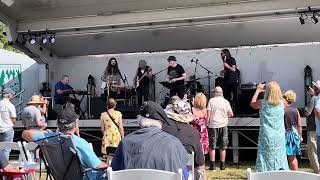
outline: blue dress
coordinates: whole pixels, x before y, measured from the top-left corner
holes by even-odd
[[[261,103],[262,108],[260,110],[260,128],[258,140],[258,147],[256,165],[256,171],[259,172],[277,170],[283,169],[284,170],[288,170],[288,165],[286,151],[286,143],[284,121],[284,107],[283,103],[276,106],[269,105],[265,100],[262,100]]]

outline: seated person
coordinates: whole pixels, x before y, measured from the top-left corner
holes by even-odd
[[[151,101],[148,101],[143,104],[139,117],[138,115],[138,122],[141,128],[128,135],[123,138],[118,147],[113,158],[111,166],[114,171],[128,169],[155,169],[174,172],[178,172],[178,169],[183,169],[184,179],[188,179],[187,164],[189,158],[187,153],[180,141],[178,139],[171,135],[162,131],[162,125],[168,122],[168,118],[159,104]]]
[[[46,101],[42,101],[40,97],[41,96],[35,95],[31,97],[31,102],[30,100],[27,104],[27,107],[24,108],[22,114],[21,113],[22,118],[22,122],[26,129],[44,129],[47,127],[47,123],[46,123],[44,118],[41,113],[40,106],[46,106]]]
[[[170,101],[165,110],[164,110],[169,119],[169,124],[164,124],[163,129],[166,132],[178,138],[184,146],[187,152],[190,154],[194,152],[194,160],[195,171],[195,179],[205,179],[205,168],[204,170],[205,165],[204,154],[203,155],[202,145],[200,141],[200,137],[199,133],[195,131],[189,123],[193,121],[194,118],[191,112],[191,107],[189,103],[188,103],[186,99],[181,100],[178,96],[173,96]]]
[[[76,99],[68,97],[70,96],[68,95],[72,92],[73,88],[69,85],[69,76],[67,75],[63,75],[61,81],[57,82],[55,86],[54,100],[56,104],[65,105],[66,105],[67,102],[70,102],[75,105],[75,110],[78,115],[80,111],[80,101]]]
[[[11,165],[9,163],[6,157],[4,152],[2,151],[0,151],[0,171],[5,172],[10,172],[21,173],[25,173],[25,170],[23,168],[19,167],[14,167]]]
[[[78,116],[73,110],[69,108],[65,108],[65,109],[61,111],[58,115],[57,120],[57,128],[58,126],[60,132],[56,132],[46,133],[45,131],[41,130],[24,130],[22,134],[22,138],[28,141],[34,141],[45,138],[58,135],[59,133],[66,134],[70,134],[72,138],[73,142],[78,154],[79,154],[79,158],[83,167],[86,168],[103,168],[107,167],[107,164],[103,162],[98,158],[89,144],[86,140],[80,137],[75,135],[75,133],[77,129],[78,120]],[[99,172],[96,175],[97,177],[102,175]],[[87,174],[91,177],[94,176],[92,172],[91,175]]]

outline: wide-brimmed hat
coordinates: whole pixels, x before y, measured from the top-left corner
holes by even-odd
[[[320,80],[315,81],[317,82],[314,81],[312,82],[313,86],[317,88],[319,91],[320,89]]]
[[[140,109],[140,115],[144,117],[156,120],[159,120],[167,124],[169,124],[168,118],[162,107],[157,103],[152,101],[146,101]]]
[[[167,60],[168,61],[177,61],[175,56],[169,56]]]
[[[27,105],[34,104],[44,104],[45,102],[41,100],[40,96],[38,95],[34,95],[31,97],[31,101],[28,102]]]
[[[170,104],[168,104],[164,110],[167,116],[171,119],[175,121],[184,123],[188,123],[194,120],[194,117],[191,111],[191,105],[185,99],[181,100],[181,99],[175,96],[173,97],[172,97],[170,101],[171,101]]]

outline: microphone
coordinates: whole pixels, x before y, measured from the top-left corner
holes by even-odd
[[[189,61],[191,61],[191,63],[195,62],[194,58],[193,58]]]

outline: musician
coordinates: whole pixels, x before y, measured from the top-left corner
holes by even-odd
[[[223,73],[224,71],[223,86],[224,96],[230,103],[233,107],[234,109],[234,106],[237,100],[237,96],[238,80],[238,72],[237,68],[236,61],[231,55],[229,50],[228,49],[225,49],[221,50],[221,58],[223,62],[224,68]],[[232,93],[232,97],[231,99],[231,95]]]
[[[169,64],[168,70],[167,72],[168,78],[169,79],[165,80],[172,84],[171,88],[170,89],[170,97],[177,95],[182,99],[184,95],[185,91],[185,88],[184,81],[186,78],[186,74],[184,69],[181,65],[176,63],[177,60],[176,60],[175,56],[169,56],[167,60]]]
[[[120,90],[119,89],[122,85],[122,81],[121,83],[122,78],[121,75],[116,58],[112,57],[113,58],[110,58],[107,66],[101,77],[102,82],[103,81],[105,85],[100,86],[104,89],[104,93],[103,100],[105,100],[108,98],[115,98],[120,94]]]
[[[147,66],[147,64],[145,60],[140,60],[139,63],[136,73],[134,77],[133,83],[136,89],[138,101],[138,107],[141,107],[143,102],[144,101],[148,101],[149,99],[149,91],[150,87],[149,86],[150,80],[152,76],[152,70],[150,66]]]
[[[68,102],[69,102],[75,105],[75,111],[78,115],[80,112],[80,101],[76,99],[69,97],[69,94],[72,93],[73,89],[69,84],[69,76],[67,75],[63,75],[61,80],[57,83],[56,83],[55,87],[54,100],[56,104],[64,105]]]

